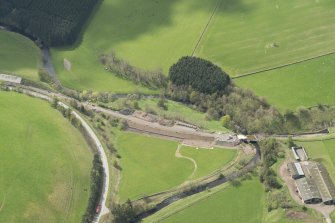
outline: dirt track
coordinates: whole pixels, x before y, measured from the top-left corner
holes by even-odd
[[[183,145],[179,144],[175,153],[175,157],[177,158],[181,158],[186,159],[192,162],[194,166],[194,170],[193,171],[189,177],[190,180],[195,174],[198,168],[196,161],[192,158],[185,156],[182,155],[180,151],[182,147],[182,146]]]

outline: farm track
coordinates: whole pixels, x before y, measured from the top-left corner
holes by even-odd
[[[195,174],[198,168],[197,164],[195,160],[193,158],[182,155],[180,151],[182,147],[182,146],[183,145],[179,144],[175,153],[175,157],[178,158],[186,159],[192,162],[194,166],[194,170],[193,171],[189,177],[189,179],[193,178],[193,177]]]

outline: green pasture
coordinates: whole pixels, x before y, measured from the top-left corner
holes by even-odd
[[[48,103],[22,95],[16,93],[0,92],[0,133],[1,137],[0,154],[0,222],[23,223],[54,223],[62,222],[75,223],[80,222],[87,206],[90,186],[90,172],[92,155],[85,141],[77,130],[57,111],[51,108]]]
[[[327,56],[305,62],[287,67],[241,78],[235,79],[235,83],[239,86],[244,88],[248,88],[252,90],[258,95],[266,98],[269,103],[278,107],[281,111],[285,111],[287,109],[295,109],[300,106],[310,107],[319,104],[335,105],[335,91],[333,91],[333,83],[335,83],[335,77],[334,73],[335,65],[335,55]]]
[[[34,80],[38,80],[38,67],[41,62],[41,55],[40,51],[36,45],[30,40],[22,35],[6,31],[0,30],[0,73],[14,74],[17,75]]]
[[[121,179],[119,195],[122,200],[139,198],[143,196],[152,194],[171,189],[190,179],[195,167],[191,161],[183,158],[176,158],[175,154],[178,146],[178,142],[170,141],[141,135],[132,133],[118,132],[116,139],[116,146],[121,157],[122,176]],[[236,155],[236,151],[224,149],[218,149],[208,150],[202,149],[196,150],[196,148],[182,147],[181,154],[194,159],[198,163],[198,168],[193,179],[204,176],[228,164]],[[206,159],[209,164],[206,166]]]
[[[174,63],[182,56],[191,54],[195,46],[215,4],[215,0],[204,1],[198,0],[183,0],[179,1],[173,0],[166,1],[144,0],[136,1],[136,8],[133,1],[129,0],[105,0],[97,10],[84,33],[82,38],[77,45],[67,49],[53,49],[52,52],[56,68],[62,82],[65,86],[80,89],[91,89],[99,91],[126,92],[140,91],[146,93],[153,92],[147,89],[137,86],[127,81],[115,77],[110,73],[106,71],[99,61],[99,55],[113,51],[120,57],[128,61],[139,68],[153,70],[162,69],[166,74],[169,67]],[[72,70],[68,71],[64,69],[63,62],[64,57],[72,63]]]
[[[211,149],[197,148],[185,146],[183,146],[180,151],[182,155],[188,157],[192,158],[196,161],[198,168],[193,178],[197,178],[205,176],[214,171],[221,168],[222,167],[233,161],[237,154],[237,150],[233,149],[229,149],[215,148]]]
[[[131,0],[104,0],[94,15],[78,44],[68,49],[53,49],[52,53],[56,68],[62,82],[65,86],[80,89],[92,89],[100,91],[125,92],[132,92],[136,90],[148,93],[153,91],[136,86],[129,82],[115,77],[110,73],[106,71],[99,61],[99,55],[113,51],[120,57],[128,61],[132,64],[143,69],[147,69],[151,70],[162,69],[166,73],[171,65],[177,61],[181,56],[187,55],[191,55],[203,29],[205,26],[217,0],[201,1],[203,0],[168,0],[140,0],[135,3]],[[72,64],[72,70],[67,72],[64,68],[63,63],[64,58],[68,59]]]
[[[178,143],[139,135],[131,133],[121,133],[117,138],[116,146],[121,156],[122,175],[119,194],[122,200],[131,199],[135,199],[147,195],[167,190],[180,184],[186,180],[192,172],[194,167],[191,162],[180,159],[176,159],[174,155],[177,148]]]
[[[195,223],[210,222],[224,222],[245,223],[252,222],[257,223],[261,222],[264,202],[264,194],[262,185],[261,185],[256,178],[255,180],[245,182],[240,188],[229,187],[206,199],[193,205],[186,209],[179,212],[163,221],[165,223],[191,222]]]
[[[307,222],[316,222],[313,216],[306,215],[306,219],[295,219],[288,217],[286,212],[282,209],[275,210],[270,212],[266,211],[265,199],[266,195],[263,187],[257,178],[253,178],[252,180],[243,181],[241,186],[236,188],[229,185],[223,185],[201,193],[192,196],[176,202],[144,220],[144,223],[156,223],[160,222],[165,223],[186,223],[190,222],[194,223],[211,222],[223,222],[246,223],[292,223],[296,222],[300,223]]]
[[[313,57],[335,51],[335,2],[331,0],[297,0],[293,1],[289,0],[277,0],[273,1],[259,0],[221,0],[221,3],[196,54],[219,64],[230,74],[234,76],[278,66]]]

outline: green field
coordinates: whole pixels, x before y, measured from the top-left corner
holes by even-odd
[[[330,55],[295,65],[246,77],[235,79],[236,84],[244,88],[248,88],[254,91],[258,95],[266,98],[269,103],[278,107],[281,111],[285,111],[285,109],[294,109],[300,106],[310,107],[319,104],[335,105],[335,93],[333,90],[333,83],[335,83],[335,76],[333,72],[335,68],[335,55]]]
[[[0,160],[0,222],[23,223],[57,223],[62,222],[75,223],[80,222],[87,206],[90,186],[90,171],[92,155],[86,143],[77,130],[57,111],[51,108],[49,104],[36,99],[14,93],[0,92],[0,130],[1,140],[0,149],[1,153]]]
[[[237,154],[237,150],[231,149],[222,149],[218,148],[210,149],[206,149],[190,147],[183,146],[180,151],[183,156],[190,157],[192,158],[196,161],[198,168],[193,178],[197,178],[205,176],[214,171],[220,168],[233,161]]]
[[[312,217],[307,215],[305,220],[289,218],[283,209],[275,210],[271,212],[267,212],[265,205],[265,195],[263,186],[259,182],[258,178],[255,178],[247,181],[243,181],[241,186],[237,188],[228,185],[215,188],[210,191],[206,191],[174,203],[166,208],[144,220],[145,223],[154,223],[158,222],[171,223],[182,223],[223,222],[246,223],[292,223],[296,222],[300,223],[307,222],[318,222]]]
[[[182,0],[178,1],[174,0],[146,0],[136,1],[136,8],[133,1],[129,0],[104,0],[97,11],[90,23],[83,37],[83,41],[77,46],[72,49],[54,49],[52,53],[56,68],[62,82],[66,86],[78,89],[92,89],[102,91],[127,92],[137,90],[148,92],[148,90],[135,86],[129,82],[115,77],[110,73],[105,71],[98,58],[100,54],[114,51],[118,56],[143,69],[163,69],[166,74],[168,68],[182,56],[191,54],[210,15],[215,5],[215,0],[204,1],[200,0]],[[63,66],[63,59],[66,58],[72,63],[72,69],[70,72],[65,70]]]
[[[40,52],[36,45],[30,40],[26,38],[19,34],[14,33],[0,30],[0,73],[15,74],[29,79],[38,80],[38,74],[37,70],[41,62],[41,57]]]
[[[196,54],[219,64],[230,74],[234,76],[240,74],[256,71],[281,65],[335,51],[335,39],[333,38],[335,33],[335,2],[331,0],[316,1],[314,0],[297,0],[293,1],[289,0],[273,1],[247,0],[222,0],[219,8]]]
[[[207,222],[224,222],[245,223],[250,222],[257,223],[261,222],[264,202],[263,195],[264,197],[262,185],[256,180],[246,182],[241,188],[229,187],[211,197],[188,208],[162,221],[167,223],[188,222],[198,223]]]
[[[178,142],[169,141],[140,135],[132,133],[124,133],[120,132],[117,137],[116,146],[121,156],[122,177],[121,180],[119,195],[122,200],[131,199],[135,199],[145,195],[149,195],[170,189],[177,186],[190,179],[195,167],[191,161],[181,158],[176,158],[175,154],[178,146]],[[206,175],[223,166],[230,162],[236,156],[236,151],[219,149],[209,150],[198,150],[185,147],[181,149],[181,154],[195,159],[198,164],[198,168],[193,177],[198,177]],[[211,165],[205,165],[210,159]]]

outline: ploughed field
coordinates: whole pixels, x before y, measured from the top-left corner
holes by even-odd
[[[33,42],[22,35],[6,31],[0,30],[0,73],[13,74],[17,75],[34,80],[38,80],[38,67],[41,63],[41,57],[40,52],[37,46]]]
[[[0,130],[1,140],[0,149],[1,153],[0,160],[0,222],[27,223],[53,223],[64,222],[75,223],[80,222],[87,206],[90,188],[90,173],[92,154],[85,141],[77,130],[57,111],[51,108],[48,103],[20,94],[0,91]]]

